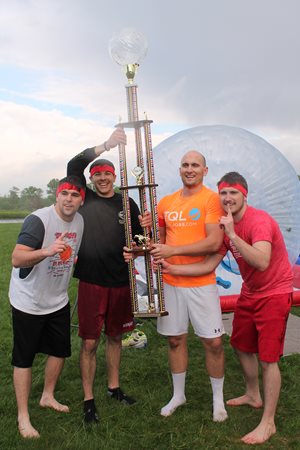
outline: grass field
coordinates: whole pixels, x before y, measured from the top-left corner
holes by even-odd
[[[1,267],[0,272],[0,410],[1,423],[0,442],[0,450],[30,449],[43,450],[69,449],[76,450],[145,450],[242,449],[247,447],[240,442],[239,438],[255,427],[261,417],[261,411],[245,407],[229,409],[229,420],[221,424],[213,423],[211,419],[212,397],[208,378],[204,369],[204,355],[197,338],[191,333],[189,339],[190,360],[187,378],[187,404],[177,410],[175,414],[169,418],[162,418],[159,414],[160,409],[171,397],[171,381],[168,368],[166,341],[156,333],[154,320],[145,320],[142,327],[148,338],[148,345],[146,349],[125,350],[123,354],[121,373],[122,386],[129,394],[139,399],[137,403],[130,407],[118,404],[106,396],[106,378],[104,362],[104,347],[102,342],[98,351],[98,367],[95,394],[102,422],[96,427],[85,427],[82,422],[82,395],[78,361],[80,343],[76,329],[72,327],[72,357],[67,360],[56,391],[57,399],[68,404],[72,411],[68,414],[60,414],[40,408],[38,404],[43,385],[44,357],[39,355],[35,361],[33,369],[33,383],[30,401],[31,421],[41,434],[41,438],[34,441],[21,439],[18,433],[16,423],[16,406],[12,382],[11,353],[11,331],[10,310],[7,295],[11,268],[10,263],[10,255],[15,243],[21,224],[0,224]],[[300,355],[294,355],[282,359],[280,363],[283,378],[282,391],[277,414],[277,434],[266,444],[251,448],[272,449],[300,449]],[[231,349],[227,338],[225,338],[226,364],[226,374],[224,391],[226,399],[239,395],[243,392],[243,381],[239,365]],[[76,293],[76,283],[73,279],[70,291],[70,298],[74,300]]]

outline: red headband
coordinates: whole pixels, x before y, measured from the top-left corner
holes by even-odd
[[[224,188],[230,187],[234,188],[238,190],[246,197],[247,197],[248,192],[246,188],[240,184],[236,183],[221,182],[218,186],[218,190],[219,192]]]
[[[66,182],[58,186],[56,192],[56,197],[61,191],[66,190],[74,190],[80,193],[81,196],[83,201],[84,201],[85,197],[85,192],[83,188],[80,188],[70,183]]]
[[[110,172],[114,175],[115,175],[115,171],[114,167],[113,167],[109,165],[95,165],[97,166],[93,166],[90,170],[90,175],[92,176],[96,173],[102,172],[105,171]]]

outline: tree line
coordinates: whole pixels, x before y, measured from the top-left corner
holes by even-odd
[[[56,191],[59,181],[57,178],[53,178],[48,182],[47,187],[46,196],[43,195],[44,193],[42,189],[34,186],[27,187],[22,190],[15,186],[10,189],[7,195],[0,196],[0,210],[5,211],[24,211],[31,212],[35,210],[55,203],[56,199]],[[117,186],[115,186],[115,191],[119,190]],[[89,187],[92,187],[91,184],[88,184]],[[299,181],[300,179],[300,175],[298,175]]]
[[[0,210],[7,211],[27,211],[31,212],[42,207],[51,205],[51,204],[55,203],[56,197],[56,190],[60,179],[53,178],[48,182],[47,186],[46,197],[42,189],[34,186],[29,186],[21,190],[15,186],[11,187],[7,195],[0,196]]]
[[[33,186],[26,187],[22,190],[15,186],[11,187],[7,195],[0,196],[0,211],[4,212],[16,212],[20,211],[25,212],[19,217],[27,215],[24,213],[28,213],[43,207],[53,205],[56,201],[56,191],[59,183],[59,179],[53,178],[47,184],[46,196],[44,196],[44,191],[40,188]],[[119,193],[119,187],[115,185],[114,190]],[[87,182],[87,186],[93,189],[93,185]]]

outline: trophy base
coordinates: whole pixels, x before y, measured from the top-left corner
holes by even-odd
[[[152,312],[142,311],[137,311],[133,312],[134,317],[145,318],[155,318],[159,317],[166,316],[169,314],[167,311],[161,311],[155,312],[157,311]]]
[[[133,248],[129,250],[128,249],[128,253],[140,253],[138,252],[148,253],[152,250],[151,249],[150,247],[140,246],[140,247],[138,246]]]

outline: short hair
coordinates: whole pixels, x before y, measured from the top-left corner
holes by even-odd
[[[106,159],[96,159],[91,165],[89,170],[91,171],[92,168],[96,166],[107,166],[105,165],[112,167],[114,170],[115,172],[115,167],[113,163],[110,161]]]
[[[242,175],[237,172],[236,172],[232,171],[234,172],[229,172],[224,175],[217,183],[218,188],[220,184],[224,182],[227,183],[231,184],[229,185],[239,184],[242,186],[248,191],[248,185],[246,180]]]
[[[58,186],[59,186],[65,183],[68,183],[75,186],[80,190],[81,189],[85,190],[85,185],[84,185],[79,177],[75,175],[69,175],[59,180]]]

